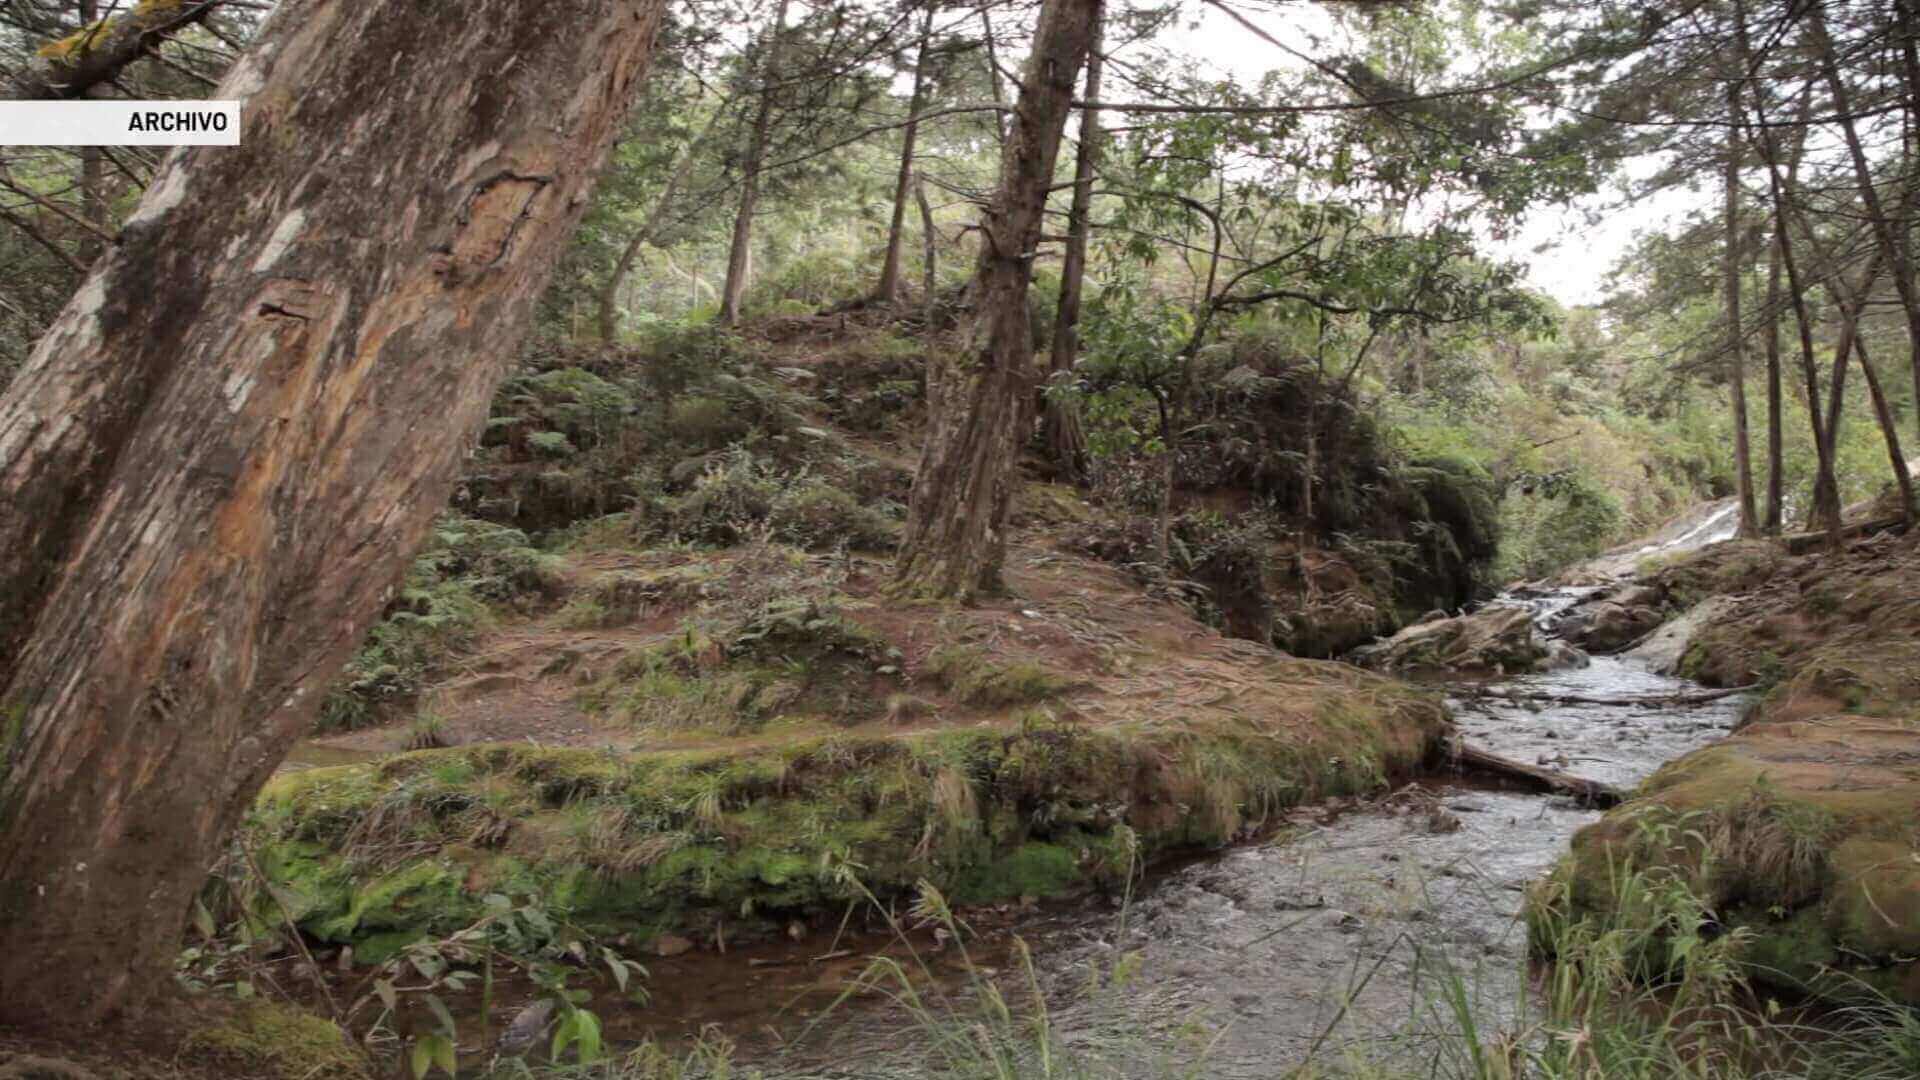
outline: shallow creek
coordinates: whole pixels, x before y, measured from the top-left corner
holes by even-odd
[[[1182,1062],[1202,1061],[1205,1076],[1264,1077],[1308,1057],[1335,1062],[1350,1053],[1417,1052],[1418,1041],[1385,1038],[1418,1026],[1438,998],[1443,970],[1461,973],[1483,1022],[1512,1014],[1523,990],[1526,934],[1518,918],[1524,887],[1550,868],[1573,832],[1598,814],[1571,801],[1462,780],[1432,782],[1362,806],[1305,808],[1268,838],[1149,874],[1128,902],[1098,896],[1032,910],[979,914],[971,961],[998,972],[1008,996],[1031,1010],[1032,990],[1012,947],[1016,936],[1031,949],[1033,974],[1055,1028],[1068,1041],[1101,1041],[1118,1028]],[[872,997],[827,1008],[872,954],[889,954],[912,966],[907,941],[817,933],[804,942],[651,961],[653,1002],[645,1009],[609,1005],[608,1034],[621,1039],[684,1037],[711,1023],[737,1043],[737,1062],[780,1075],[866,1076],[915,1074],[903,1012]],[[1450,702],[1465,740],[1497,754],[1624,786],[1733,727],[1744,703],[1735,697],[1693,707],[1533,706],[1458,695]],[[1607,698],[1667,695],[1693,686],[1628,658],[1595,657],[1589,667],[1505,680],[1499,689]],[[911,941],[942,986],[959,986],[960,957],[921,934]],[[1089,974],[1109,971],[1124,953],[1138,953],[1140,969],[1124,987],[1089,996]],[[1557,592],[1527,600],[1544,619],[1575,598]]]

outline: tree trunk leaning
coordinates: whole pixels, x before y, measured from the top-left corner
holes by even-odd
[[[312,722],[325,690],[374,620],[442,506],[602,164],[648,59],[663,10],[662,0],[471,0],[458,6],[401,0],[285,0],[215,96],[243,100],[241,147],[175,149],[111,252],[99,262],[0,402],[0,663],[0,735],[0,1023],[84,1025],[136,1008],[167,983],[192,898],[262,784]],[[388,70],[405,53],[406,86],[368,94],[367,72]]]
[[[1049,191],[1078,73],[1087,55],[1099,0],[1047,0],[1041,11],[1012,127],[1003,150],[999,189],[983,212],[981,249],[971,292],[974,315],[961,355],[928,372],[932,425],[917,472],[892,588],[897,596],[966,600],[998,586],[1016,453],[1027,432],[1033,361],[1028,293]]]

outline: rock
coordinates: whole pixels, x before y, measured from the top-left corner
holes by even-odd
[[[1590,666],[1591,660],[1588,654],[1564,641],[1552,640],[1547,643],[1547,654],[1537,667],[1541,671],[1555,671],[1581,669]]]
[[[693,949],[695,944],[686,937],[670,933],[665,933],[656,937],[652,944],[656,955],[665,958],[669,958],[681,955]]]
[[[526,1006],[518,1012],[498,1040],[497,1051],[503,1055],[514,1056],[523,1054],[543,1038],[552,1021],[557,1006],[552,998],[543,998]]]
[[[1645,636],[1660,625],[1662,617],[1658,610],[1643,606],[1629,606],[1610,600],[1593,605],[1583,613],[1583,625],[1569,637],[1573,643],[1591,652],[1605,653],[1619,650]]]
[[[1669,621],[1624,655],[1640,661],[1660,674],[1676,674],[1681,660],[1693,638],[1704,626],[1727,615],[1736,605],[1735,598],[1720,596],[1701,601],[1678,617]]]
[[[1752,939],[1739,955],[1756,982],[1836,1000],[1850,1000],[1870,989],[1911,1005],[1920,1003],[1920,852],[1912,825],[1920,808],[1920,727],[1869,717],[1828,714],[1817,719],[1763,722],[1666,765],[1645,783],[1638,796],[1577,834],[1555,877],[1567,886],[1565,903],[1544,909],[1536,894],[1531,919],[1605,919],[1618,903],[1622,864],[1680,876],[1727,931],[1744,928]],[[1668,842],[1682,828],[1699,842]]]
[[[1606,599],[1612,602],[1629,608],[1642,607],[1658,609],[1663,605],[1665,597],[1663,591],[1655,585],[1633,583],[1624,586]]]
[[[1352,659],[1362,666],[1385,670],[1441,670],[1515,673],[1532,671],[1549,651],[1534,629],[1531,612],[1522,606],[1489,606],[1472,614],[1413,625],[1387,639],[1353,652]]]

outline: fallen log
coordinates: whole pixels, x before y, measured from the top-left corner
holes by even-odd
[[[1577,704],[1619,707],[1672,706],[1688,706],[1704,704],[1720,700],[1756,689],[1757,683],[1736,687],[1676,694],[1609,697],[1470,688],[1460,692],[1462,696],[1473,698],[1494,698],[1515,703]]]
[[[1904,515],[1852,523],[1841,530],[1840,539],[1845,542],[1892,529],[1904,530],[1908,525]],[[1804,555],[1829,543],[1829,535],[1823,530],[1785,535],[1781,540],[1791,555]]]
[[[1452,749],[1452,761],[1458,770],[1485,772],[1515,781],[1533,790],[1572,796],[1586,805],[1598,808],[1612,807],[1625,800],[1627,793],[1617,786],[1506,758],[1464,743],[1456,742]]]

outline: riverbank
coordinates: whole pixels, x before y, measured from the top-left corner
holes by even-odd
[[[1719,933],[1744,942],[1736,960],[1749,977],[1773,992],[1846,1002],[1887,998],[1920,1005],[1920,752],[1920,537],[1885,533],[1853,544],[1843,551],[1794,557],[1756,540],[1719,545],[1658,570],[1653,579],[1671,594],[1708,605],[1679,653],[1677,668],[1711,685],[1757,685],[1761,688],[1735,736],[1664,765],[1629,803],[1574,838],[1571,856],[1541,892],[1537,921],[1549,923],[1611,918],[1637,898],[1619,883],[1644,873],[1695,896]],[[1673,965],[1676,937],[1649,927],[1643,964],[1655,972]]]

